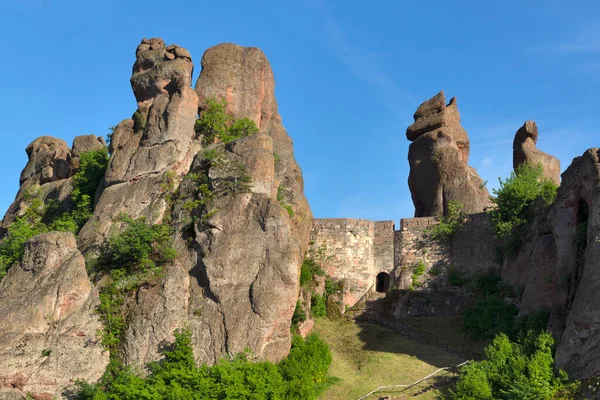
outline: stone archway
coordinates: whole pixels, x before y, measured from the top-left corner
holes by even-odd
[[[389,289],[390,283],[390,276],[388,273],[384,272],[380,272],[376,277],[376,284],[375,286],[376,292],[382,293],[386,293]]]

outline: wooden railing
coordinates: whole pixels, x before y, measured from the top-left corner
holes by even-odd
[[[376,285],[372,285],[359,300],[354,303],[354,305],[344,311],[343,315],[348,316],[354,318],[359,314],[363,312],[366,308],[366,303],[373,293],[373,289]]]
[[[369,398],[369,397],[378,393],[395,393],[411,395],[421,393],[430,389],[434,386],[439,384],[446,380],[447,380],[457,377],[460,368],[469,363],[469,361],[466,361],[453,367],[443,367],[424,377],[410,384],[386,386],[381,386],[361,397],[357,400],[363,400]]]

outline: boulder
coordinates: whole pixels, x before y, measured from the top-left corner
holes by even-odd
[[[74,138],[69,160],[71,168],[75,173],[79,168],[79,162],[81,154],[85,152],[96,151],[100,150],[105,147],[105,142],[103,138],[95,135],[82,135]]]
[[[526,121],[522,127],[516,133],[513,144],[513,168],[515,169],[522,164],[527,163],[534,165],[542,165],[545,176],[553,181],[556,185],[560,185],[560,161],[555,157],[541,151],[536,148],[538,137],[538,130],[535,121]]]
[[[408,158],[410,167],[409,186],[415,209],[415,217],[440,216],[446,214],[449,201],[460,201],[466,213],[480,213],[490,206],[489,194],[484,183],[473,168],[468,165],[470,145],[467,133],[460,124],[460,118],[455,97],[446,106],[444,93],[440,92],[434,97],[420,105],[414,115],[415,122],[407,128],[406,135],[411,142]]]
[[[37,236],[28,241],[22,263],[10,269],[0,284],[0,389],[11,389],[14,396],[18,395],[17,390],[21,393],[31,393],[34,398],[54,398],[78,379],[95,381],[101,377],[108,362],[108,353],[104,351],[97,334],[103,328],[94,309],[99,303],[98,292],[88,278],[83,257],[77,249],[75,238],[71,233],[54,232]],[[10,396],[7,390],[2,396]]]
[[[33,179],[40,185],[49,182],[68,178],[70,175],[70,167],[68,161],[69,149],[67,144],[63,140],[48,136],[43,136],[38,138],[28,145],[26,150],[29,160],[21,174],[20,183],[22,184]]]

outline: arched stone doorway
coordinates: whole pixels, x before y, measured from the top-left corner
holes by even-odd
[[[380,272],[376,277],[376,292],[382,293],[386,293],[389,289],[390,282],[390,278],[389,274],[384,272]]]

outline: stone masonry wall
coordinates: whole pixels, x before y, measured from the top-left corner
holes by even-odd
[[[496,252],[493,228],[489,217],[486,213],[470,214],[461,230],[453,240],[451,248],[451,262],[454,269],[462,274],[470,276],[482,273],[498,267],[495,261],[495,256]]]
[[[379,272],[389,273],[393,287],[406,290],[411,287],[414,267],[422,260],[425,265],[425,274],[419,278],[421,283],[420,290],[437,290],[447,286],[447,272],[452,269],[463,276],[471,276],[486,272],[495,267],[494,260],[495,252],[492,229],[489,218],[485,213],[471,214],[451,243],[441,244],[428,237],[427,230],[438,223],[437,217],[409,218],[400,220],[400,230],[395,231],[394,221],[374,221],[355,219],[315,219],[311,235],[311,249],[325,248],[326,261],[320,260],[329,276],[346,282],[345,303],[350,306],[363,296],[368,289],[376,283],[376,277]],[[418,295],[419,289],[413,294]]]
[[[393,240],[394,232],[394,221],[386,221],[378,222],[356,219],[314,219],[311,235],[311,249],[316,250],[324,246],[326,261],[321,261],[326,272],[332,277],[345,282],[344,302],[350,306],[360,299],[375,282],[376,274],[382,271],[391,273],[394,266]]]

